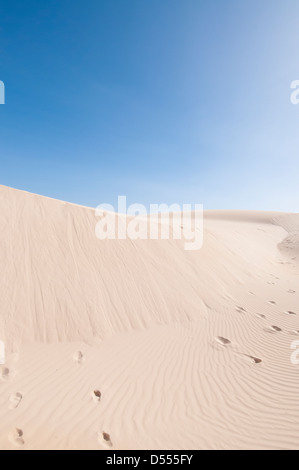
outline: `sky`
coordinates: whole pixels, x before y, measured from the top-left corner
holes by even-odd
[[[299,212],[299,106],[291,103],[291,83],[299,78],[299,1],[293,0],[158,0],[26,0],[0,2],[0,79],[5,85],[5,104],[0,106],[0,184],[91,207],[107,202],[117,207],[117,196],[126,195],[129,203],[203,204],[205,209],[249,209]]]

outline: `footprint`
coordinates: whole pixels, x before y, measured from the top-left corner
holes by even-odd
[[[237,312],[242,313],[246,313],[247,312],[245,308],[238,306],[236,308]]]
[[[77,351],[79,352],[74,353],[73,358],[73,360],[79,364],[82,364],[83,360],[84,362],[84,357],[82,352],[81,351]]]
[[[296,316],[297,314],[295,312],[291,311],[286,311],[285,314],[293,316]]]
[[[294,294],[297,292],[291,289],[287,291],[289,292],[287,293]]]
[[[15,394],[10,396],[9,401],[10,402],[9,409],[17,409],[20,404],[23,398],[22,394],[21,393],[17,393]]]
[[[276,301],[269,301],[268,303],[272,305],[276,305]]]
[[[253,356],[247,355],[244,354],[245,357],[249,359],[249,360],[255,364],[259,364],[262,363],[262,360]]]
[[[282,329],[276,326],[272,325],[264,330],[267,332],[272,333],[282,332]]]
[[[92,392],[92,397],[93,399],[96,403],[101,401],[102,394],[101,393],[99,390],[96,390]]]
[[[292,330],[294,331],[290,331],[289,334],[294,336],[298,336],[299,334],[299,330]]]
[[[266,316],[263,314],[256,314],[256,317],[262,319],[266,319]]]
[[[111,447],[113,446],[110,435],[108,433],[104,432],[98,434],[98,439],[100,443],[105,445],[106,446]]]
[[[227,346],[231,344],[231,341],[223,337],[218,336],[216,339],[217,342],[223,346]]]
[[[10,370],[6,367],[1,367],[0,370],[0,379],[4,380],[5,381],[9,380],[10,376]]]
[[[20,447],[24,445],[25,443],[23,437],[23,431],[20,429],[17,428],[10,432],[9,437],[10,442],[16,446]]]

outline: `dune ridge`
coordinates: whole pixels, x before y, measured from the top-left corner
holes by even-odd
[[[299,214],[246,211],[206,211],[204,215],[204,245],[200,251],[186,252],[181,240],[114,240],[98,241],[95,235],[95,210],[0,186],[0,259],[1,277],[0,338],[6,343],[6,364],[0,367],[0,449],[13,449],[223,449],[238,448],[295,449],[299,447],[298,367],[291,362],[291,343],[299,339]]]

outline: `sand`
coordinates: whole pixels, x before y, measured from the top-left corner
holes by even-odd
[[[292,343],[299,339],[299,215],[261,212],[205,211],[203,248],[199,251],[184,251],[181,240],[145,241],[115,240],[99,241],[95,236],[96,219],[94,210],[0,186],[0,338],[6,343],[6,364],[0,367],[0,449],[185,449],[299,449],[299,365],[291,363]]]

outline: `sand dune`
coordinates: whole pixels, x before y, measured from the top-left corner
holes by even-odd
[[[181,240],[155,241],[98,241],[95,235],[96,218],[93,210],[0,186],[0,296],[0,338],[6,343],[6,363],[0,367],[0,449],[299,449],[299,366],[291,363],[291,344],[299,338],[299,214],[227,211],[205,211],[203,249],[192,252],[184,251]]]

